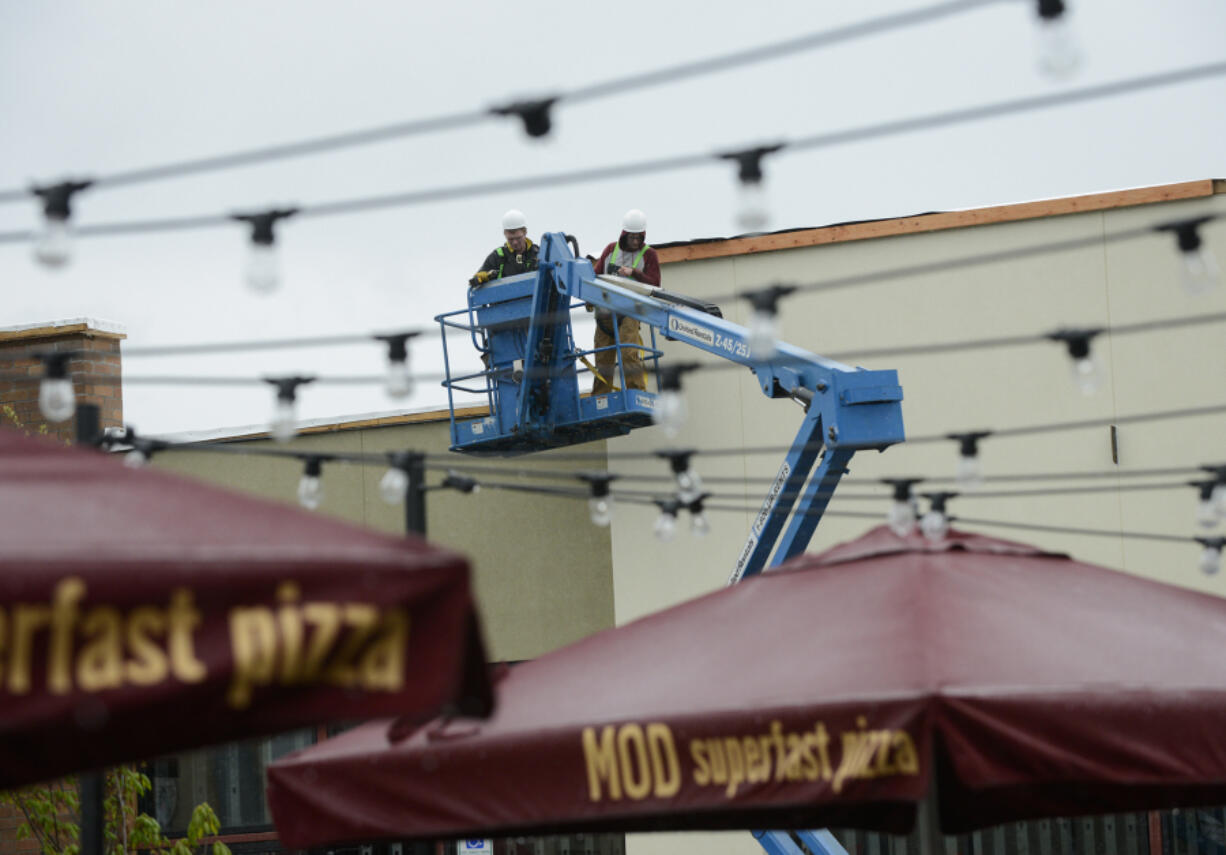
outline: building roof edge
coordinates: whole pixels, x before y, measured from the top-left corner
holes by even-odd
[[[763,234],[653,244],[662,264],[800,248],[818,245],[1026,220],[1226,194],[1226,179],[1203,179],[1194,181],[1073,196],[946,212],[932,212],[902,217],[834,224],[820,227],[792,229]]]

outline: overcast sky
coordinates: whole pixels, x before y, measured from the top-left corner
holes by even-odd
[[[430,3],[386,2],[24,2],[0,0],[0,189],[133,168],[489,106],[512,96],[539,95],[926,5],[926,0],[865,0],[859,3],[805,2]],[[1226,59],[1225,0],[1069,0],[1085,63],[1068,82],[1050,83],[1036,69],[1032,4],[1026,0],[1002,0],[946,20],[627,95],[560,107],[548,142],[532,142],[510,120],[294,160],[84,194],[75,211],[79,224],[226,212],[405,191],[742,147]],[[283,288],[268,298],[248,293],[240,280],[247,239],[237,226],[176,233],[80,240],[70,269],[50,272],[35,265],[25,244],[0,245],[0,326],[86,316],[124,324],[129,346],[366,332],[427,325],[436,314],[464,306],[465,282],[500,239],[500,215],[511,206],[526,212],[533,238],[547,230],[569,230],[589,252],[615,237],[622,212],[633,206],[647,211],[651,243],[734,234],[732,168],[717,162],[685,171],[289,223],[281,231]],[[1006,203],[1226,175],[1226,77],[1102,101],[808,152],[785,153],[766,162],[775,229]],[[125,389],[127,419],[145,434],[262,424],[271,410],[270,391],[132,386]],[[231,357],[125,360],[128,375],[377,374],[384,363],[377,347],[360,347]],[[319,388],[302,393],[303,418],[337,417],[396,409],[377,387]],[[39,218],[34,204],[0,205],[0,231],[33,227]],[[437,368],[436,339],[414,350],[416,369]],[[438,390],[424,390],[408,408],[441,403]]]

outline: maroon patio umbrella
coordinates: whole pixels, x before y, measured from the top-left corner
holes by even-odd
[[[436,714],[445,704],[488,708],[489,690],[464,557],[412,538],[393,537],[156,471],[130,469],[114,458],[0,430],[0,789],[131,759],[310,724],[364,716]]]
[[[937,782],[940,826],[949,835],[1024,818],[1226,802],[1226,600],[1148,581],[1014,543],[958,532],[936,545],[881,528],[818,556],[803,556],[779,570],[608,631],[513,669],[496,687],[499,709],[486,723],[455,718],[415,729],[405,723],[375,722],[275,762],[269,769],[268,799],[283,843],[294,848],[354,840],[419,836],[472,837],[591,831],[844,827],[900,833],[912,828],[918,803]]]

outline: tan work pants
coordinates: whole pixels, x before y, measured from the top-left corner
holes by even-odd
[[[614,384],[621,384],[617,368],[617,349],[604,350],[595,353],[596,375],[594,380],[592,395],[602,395],[611,392]],[[618,329],[619,342],[615,342],[614,336],[608,333],[598,324],[595,332],[594,348],[608,347],[618,343],[625,345],[641,345],[640,322],[636,319],[628,317],[621,317]],[[623,347],[621,351],[627,389],[646,390],[646,380],[642,362],[641,350],[637,347]]]

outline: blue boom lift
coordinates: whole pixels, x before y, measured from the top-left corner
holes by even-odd
[[[884,448],[905,440],[901,411],[902,391],[895,371],[853,368],[780,342],[768,360],[751,352],[747,330],[697,306],[697,302],[623,278],[596,274],[590,262],[580,257],[575,239],[561,233],[546,233],[540,243],[540,269],[469,289],[468,308],[435,318],[442,325],[453,451],[510,456],[620,435],[651,423],[657,395],[626,388],[621,352],[638,344],[615,342],[618,387],[608,395],[581,397],[576,363],[596,351],[575,348],[570,311],[588,305],[638,319],[651,329],[651,345],[643,348],[648,361],[659,361],[656,333],[750,368],[767,397],[796,399],[806,407],[803,421],[756,518],[728,581],[730,585],[803,552],[855,450]],[[808,831],[754,831],[754,837],[770,855],[848,855],[829,831]],[[451,377],[447,329],[464,330],[482,354],[486,369],[473,374]],[[486,418],[456,419],[453,390],[485,394],[490,413]]]
[[[586,304],[640,320],[652,330],[645,362],[657,361],[656,333],[750,368],[767,397],[796,399],[806,407],[803,421],[756,518],[729,580],[731,584],[803,552],[854,452],[863,449],[882,449],[905,440],[901,411],[902,391],[895,371],[853,368],[781,342],[768,360],[751,353],[747,329],[696,307],[697,303],[620,277],[596,275],[590,262],[579,256],[575,240],[561,233],[546,233],[540,244],[540,269],[469,289],[468,308],[435,318],[442,325],[451,417],[452,451],[510,456],[616,436],[651,423],[657,395],[625,388],[621,351],[638,344],[615,342],[618,389],[607,395],[581,397],[577,364],[595,351],[575,348],[570,312]],[[447,346],[447,329],[466,331],[488,366],[481,372],[452,377]],[[490,415],[478,419],[456,419],[454,390],[485,395]]]

